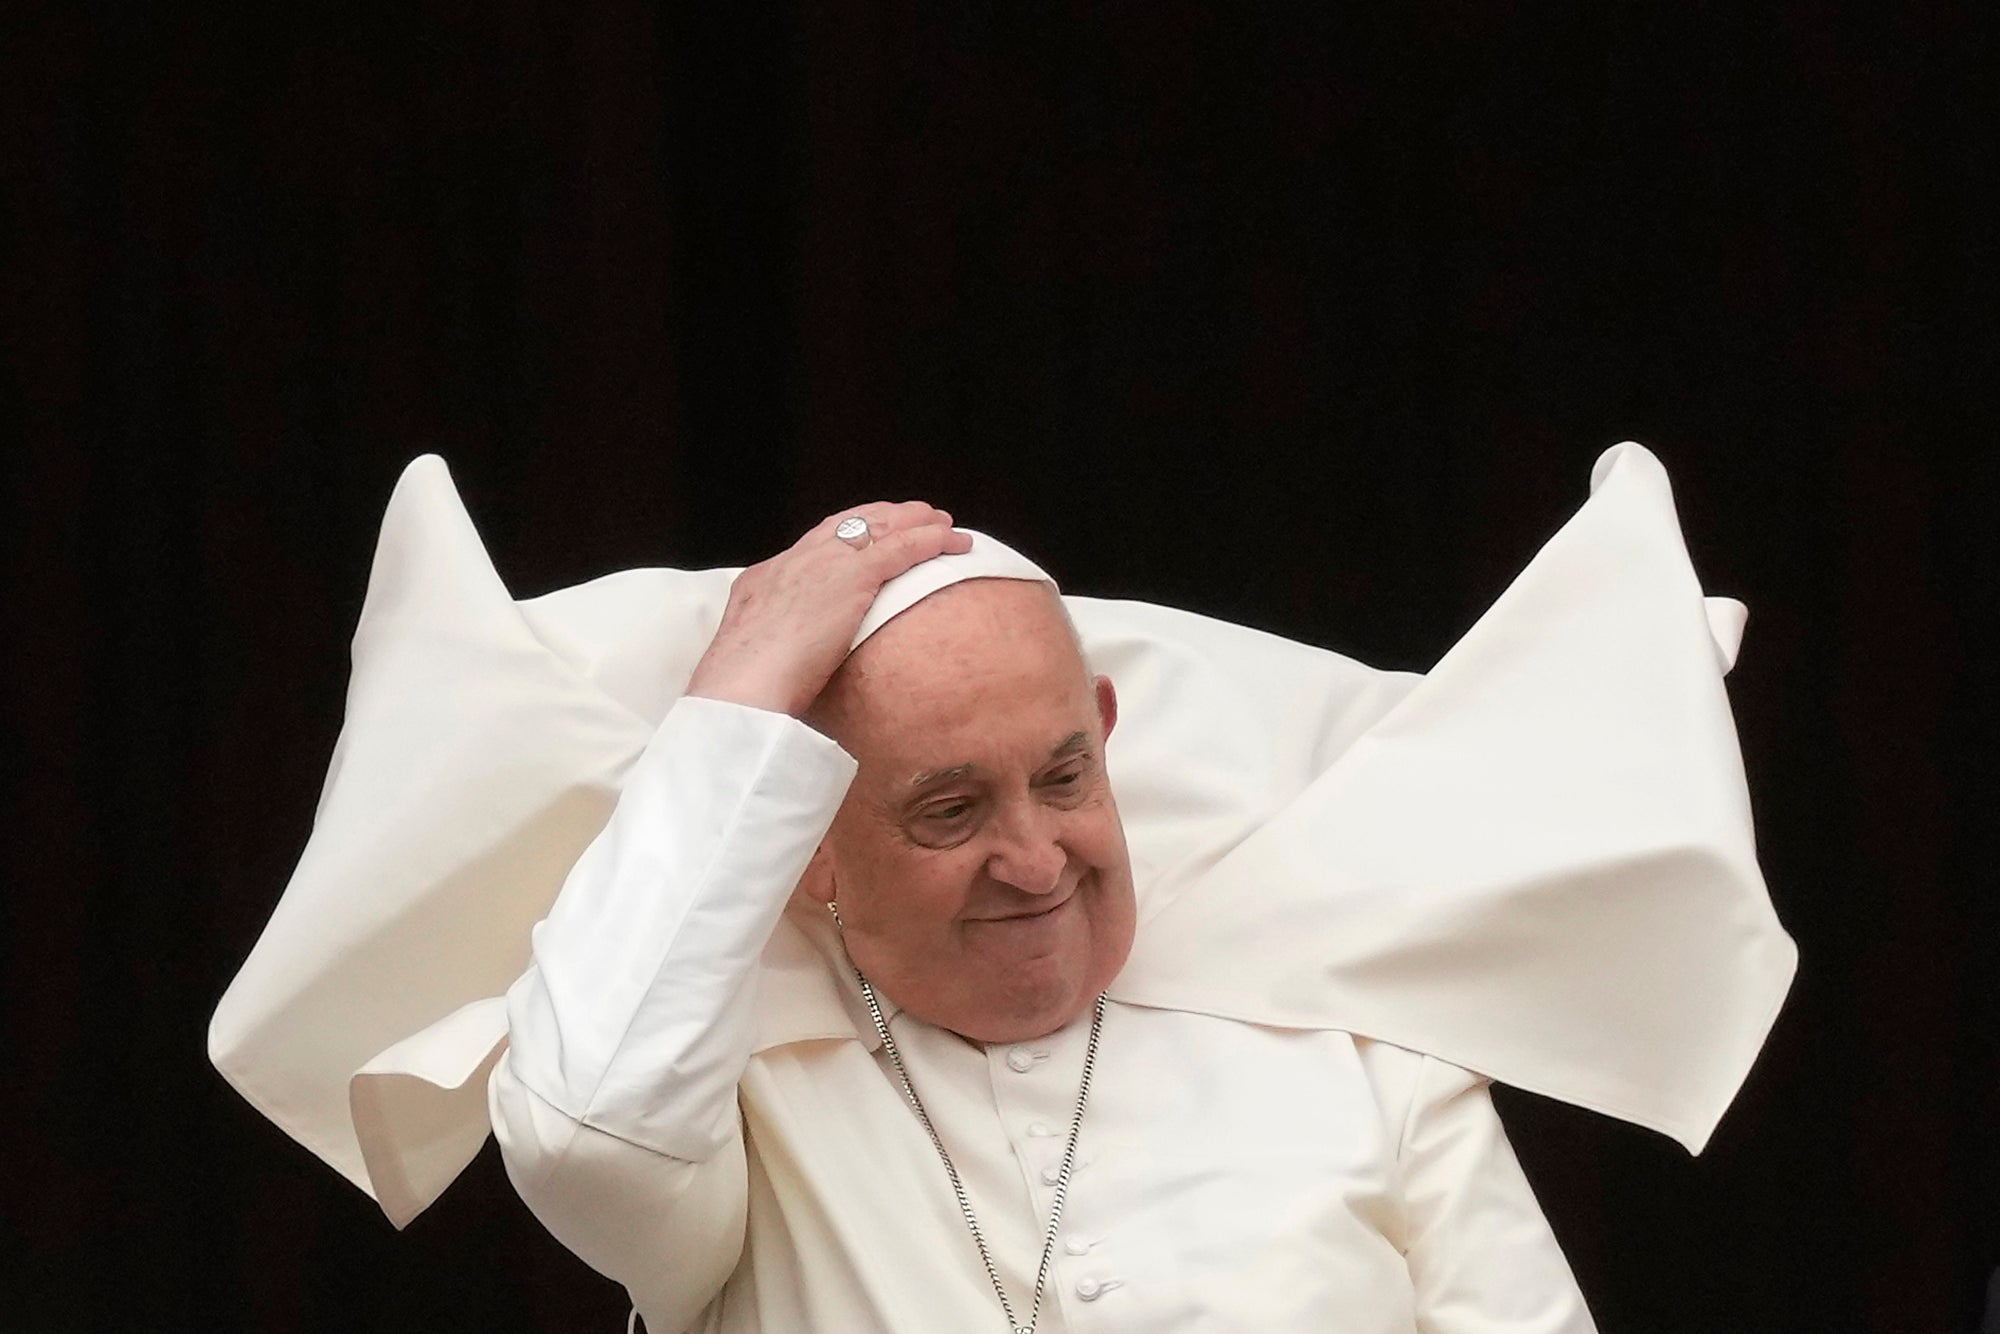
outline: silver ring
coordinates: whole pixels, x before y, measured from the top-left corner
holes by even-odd
[[[841,520],[834,530],[834,537],[857,549],[867,546],[872,539],[872,533],[867,520],[859,515],[851,515]]]

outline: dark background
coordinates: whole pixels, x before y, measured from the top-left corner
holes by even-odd
[[[1595,454],[1632,436],[1666,461],[1703,580],[1754,613],[1733,683],[1771,890],[1804,964],[1770,1046],[1706,1155],[1567,1107],[1503,1095],[1519,1150],[1605,1330],[1970,1330],[2000,1248],[2000,992],[1990,836],[1996,463],[1971,406],[1991,379],[1993,139],[1990,22],[1949,6],[1512,5],[670,6],[416,2],[402,5],[8,11],[0,110],[6,125],[5,574],[4,1219],[0,1319],[10,1330],[616,1330],[624,1306],[516,1204],[491,1153],[407,1233],[237,1100],[205,1063],[203,1027],[301,850],[342,707],[347,652],[382,504],[410,456],[443,452],[505,578],[523,596],[630,565],[754,561],[826,512],[876,494],[929,497],[1033,552],[1076,592],[1170,601],[1404,668],[1434,661],[1581,499]]]

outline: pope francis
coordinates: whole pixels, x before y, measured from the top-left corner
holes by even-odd
[[[1795,960],[1759,878],[1722,676],[1733,661],[1744,615],[1693,582],[1658,461],[1630,444],[1599,461],[1591,499],[1462,642],[1424,677],[1374,672],[1331,654],[1163,608],[1064,597],[1032,562],[924,503],[869,503],[828,518],[780,555],[742,572],[636,571],[523,604],[503,596],[435,459],[414,464],[392,505],[359,634],[348,718],[305,859],[210,1032],[215,1063],[261,1108],[406,1221],[446,1186],[491,1128],[518,1193],[558,1239],[625,1288],[650,1331],[1327,1331],[1550,1334],[1594,1327],[1486,1093],[1495,1078],[1662,1130],[1698,1151],[1740,1084],[1787,991]]]

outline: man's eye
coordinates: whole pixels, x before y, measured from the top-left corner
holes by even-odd
[[[1081,781],[1082,775],[1081,770],[1073,770],[1051,776],[1043,781],[1045,786],[1060,788],[1072,787]]]
[[[948,823],[963,818],[971,809],[970,803],[961,801],[930,808],[924,812],[925,818]]]

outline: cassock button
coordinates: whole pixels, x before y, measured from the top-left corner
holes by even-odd
[[[1028,1124],[1026,1128],[1026,1134],[1031,1137],[1054,1137],[1055,1131],[1047,1122],[1038,1120]]]
[[[1059,1167],[1050,1166],[1043,1169],[1041,1173],[1041,1179],[1045,1185],[1054,1186],[1059,1182],[1061,1175]]]
[[[1065,1252],[1072,1256],[1082,1256],[1088,1253],[1092,1247],[1092,1243],[1081,1237],[1073,1235],[1065,1239]]]
[[[1103,1289],[1101,1285],[1094,1279],[1086,1278],[1079,1281],[1076,1286],[1077,1295],[1086,1302],[1096,1299]]]
[[[1006,1061],[1009,1068],[1017,1073],[1026,1073],[1034,1067],[1035,1063],[1033,1056],[1024,1048],[1015,1048],[1008,1054]]]

